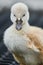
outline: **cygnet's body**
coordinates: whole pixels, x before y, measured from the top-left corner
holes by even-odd
[[[5,32],[4,35],[4,42],[7,47],[8,48],[10,52],[12,52],[13,55],[16,61],[22,65],[40,65],[38,64],[43,63],[43,30],[40,28],[31,26],[28,24],[29,14],[28,9],[26,5],[22,3],[18,3],[14,5],[13,5],[11,9],[11,19],[13,23]],[[40,49],[41,49],[41,50],[40,51]]]

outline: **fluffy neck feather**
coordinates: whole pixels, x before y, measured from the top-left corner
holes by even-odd
[[[26,23],[23,27],[23,31],[26,33],[30,32],[29,31],[30,24],[29,26],[28,22],[26,22]]]

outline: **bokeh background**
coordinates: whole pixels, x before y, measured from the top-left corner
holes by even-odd
[[[13,58],[12,54],[10,53],[4,44],[3,39],[3,35],[5,30],[11,25],[12,25],[12,23],[10,19],[10,10],[12,5],[18,2],[22,2],[26,4],[28,7],[30,15],[29,21],[27,21],[31,24],[29,25],[37,26],[43,28],[43,0],[0,0],[0,65],[19,65]]]

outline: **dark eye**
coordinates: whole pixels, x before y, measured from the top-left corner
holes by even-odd
[[[25,15],[24,13],[23,18]]]
[[[15,17],[17,16],[15,15],[14,15]]]

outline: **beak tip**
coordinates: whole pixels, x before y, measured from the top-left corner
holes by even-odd
[[[16,25],[16,28],[18,31],[22,29],[22,26],[20,25]]]

